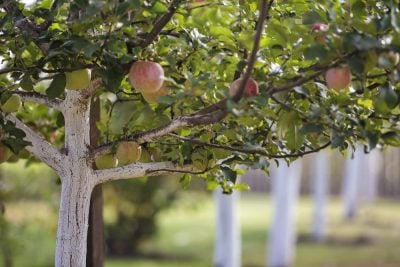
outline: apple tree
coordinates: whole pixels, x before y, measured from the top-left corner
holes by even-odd
[[[29,7],[16,0],[3,0],[0,4],[0,54],[2,63],[0,71],[1,105],[1,161],[7,160],[10,150],[16,155],[26,154],[25,150],[54,169],[60,177],[62,186],[55,261],[57,266],[84,266],[90,195],[95,186],[112,180],[178,173],[183,184],[187,184],[192,174],[202,177],[212,189],[220,185],[226,193],[245,187],[236,182],[236,163],[267,170],[270,160],[284,157],[290,161],[305,154],[316,152],[329,146],[344,151],[354,147],[355,142],[364,142],[366,150],[385,145],[399,145],[399,84],[400,20],[398,3],[393,0],[292,1],[288,0],[211,0],[195,1],[173,0],[119,0],[99,1],[77,0],[42,0]],[[101,116],[96,122],[91,114],[94,103],[99,103]],[[99,145],[90,140],[94,129],[100,132]]]

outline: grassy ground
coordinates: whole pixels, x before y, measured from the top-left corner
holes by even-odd
[[[399,203],[380,201],[369,207],[362,207],[359,215],[356,220],[349,222],[342,221],[341,204],[337,199],[329,202],[329,235],[327,241],[322,244],[317,244],[309,240],[312,210],[312,202],[306,198],[301,200],[298,210],[298,218],[299,240],[295,265],[299,267],[389,267],[400,266],[400,207]],[[186,206],[177,207],[164,213],[160,221],[161,229],[156,239],[143,248],[150,253],[165,255],[165,258],[157,260],[136,260],[122,259],[108,260],[105,267],[120,267],[137,266],[142,267],[158,266],[162,267],[185,266],[203,267],[212,265],[214,229],[214,210],[211,199],[202,196],[191,209]],[[252,267],[265,266],[267,229],[270,222],[271,204],[268,196],[244,194],[240,204],[240,214],[242,226],[242,258],[244,267]],[[190,203],[194,200],[190,196],[186,196],[187,200],[182,203]]]
[[[391,267],[400,266],[400,203],[380,201],[369,207],[363,206],[355,221],[347,222],[342,220],[341,205],[340,201],[336,199],[331,200],[328,207],[329,235],[327,241],[322,244],[316,244],[309,239],[312,208],[312,202],[304,197],[300,202],[298,212],[299,241],[297,251],[295,267]],[[108,259],[104,267],[201,267],[212,266],[214,234],[214,210],[211,194],[183,194],[181,200],[171,209],[164,212],[160,218],[160,230],[157,236],[152,240],[143,245],[144,257],[137,259]],[[14,251],[15,267],[39,267],[52,266],[55,240],[56,222],[57,217],[53,205],[50,207],[42,203],[19,202],[8,205],[7,210],[7,217],[12,223],[11,231]],[[265,262],[267,231],[272,210],[270,200],[267,196],[258,194],[243,194],[240,203],[240,215],[242,227],[242,251],[243,267],[252,267],[265,266]]]

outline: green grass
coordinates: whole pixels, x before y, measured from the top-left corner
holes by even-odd
[[[337,199],[332,199],[329,204],[328,209],[329,231],[328,240],[321,245],[302,237],[297,247],[297,254],[294,266],[303,267],[339,266],[344,267],[389,267],[400,266],[400,206],[396,203],[381,200],[370,207],[362,207],[356,220],[349,222],[342,220],[342,203]],[[111,259],[107,261],[106,267],[151,266],[169,267],[178,266],[212,266],[214,234],[214,209],[211,197],[184,195],[182,203],[195,203],[195,207],[190,209],[190,204],[176,207],[163,213],[160,219],[160,232],[153,241],[145,245],[143,249],[149,253],[157,253],[167,256],[162,260],[147,260]],[[265,266],[267,229],[269,225],[272,211],[269,196],[244,194],[241,199],[240,206],[240,214],[242,229],[242,258],[244,267],[252,267]],[[299,236],[309,236],[312,214],[312,201],[306,198],[300,201],[297,211]]]
[[[319,245],[309,240],[310,229],[312,214],[312,203],[310,199],[302,198],[297,209],[298,217],[298,232],[301,237],[298,244],[295,267],[391,267],[400,266],[400,203],[380,200],[371,206],[362,207],[356,219],[351,222],[347,222],[342,219],[342,204],[339,199],[333,199],[329,202],[328,209],[329,232],[327,242]],[[133,259],[107,259],[105,267],[187,267],[201,267],[212,266],[215,226],[214,228],[215,211],[211,194],[185,192],[173,208],[163,212],[159,218],[159,231],[155,238],[142,245],[144,257]],[[15,263],[15,267],[52,266],[55,241],[56,221],[57,215],[53,207],[42,202],[15,202],[7,206],[7,217],[11,224]],[[265,266],[266,242],[272,212],[270,199],[267,195],[255,194],[243,194],[240,203],[240,217],[242,228],[242,255],[243,267],[258,267]]]

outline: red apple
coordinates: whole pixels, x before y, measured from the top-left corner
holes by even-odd
[[[336,90],[340,90],[346,88],[350,84],[351,80],[351,73],[349,69],[345,67],[337,67],[333,68],[330,68],[325,74],[325,78],[327,85],[328,88]]]
[[[311,31],[315,34],[315,38],[314,39],[316,43],[321,44],[325,44],[326,42],[326,37],[325,32],[327,32],[329,28],[329,25],[322,23],[314,23],[312,26]]]
[[[314,23],[311,28],[312,32],[324,32],[328,31],[329,27],[329,25],[322,23]]]
[[[160,64],[154,62],[148,61],[137,61],[132,64],[130,69],[129,76],[129,80],[132,86],[136,89],[142,92],[147,93],[156,92],[162,87],[164,79],[164,73],[163,69]]]
[[[249,79],[246,84],[245,87],[244,96],[247,97],[256,96],[259,94],[259,90],[258,85],[256,81],[252,79]],[[229,89],[229,93],[231,97],[235,95],[241,85],[242,79],[238,79],[234,81],[233,81],[230,86]]]

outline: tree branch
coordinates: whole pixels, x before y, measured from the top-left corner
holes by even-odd
[[[15,116],[11,114],[3,116],[8,120],[15,123],[16,127],[24,131],[26,135],[25,140],[31,143],[31,145],[27,146],[27,150],[51,167],[55,170],[60,174],[63,170],[63,165],[65,161],[65,156],[61,152],[56,149],[48,142],[27,126]]]
[[[153,42],[157,37],[163,29],[167,23],[171,20],[172,17],[175,13],[178,7],[180,0],[173,0],[170,5],[168,9],[168,12],[166,13],[162,16],[154,23],[154,27],[152,29],[146,36],[145,40],[140,43],[140,47],[144,48]]]
[[[269,11],[274,0],[271,0],[268,4],[266,0],[262,0],[260,10],[260,14],[256,26],[256,33],[254,38],[253,47],[248,59],[248,62],[246,71],[242,78],[242,80],[238,90],[232,98],[233,102],[237,102],[244,96],[245,86],[251,75],[253,70],[257,55],[259,49],[259,45],[262,34],[264,28],[264,24],[265,20],[268,16]]]
[[[283,158],[298,157],[317,152],[329,146],[331,143],[329,142],[321,146],[311,150],[307,151],[290,154],[281,154],[277,155],[271,154],[265,151],[265,149],[261,148],[249,148],[234,146],[223,145],[204,142],[200,140],[193,138],[184,137],[174,134],[168,134],[171,136],[181,140],[184,141],[190,142],[198,145],[205,146],[222,149],[229,151],[237,152],[245,154],[257,154],[269,157],[270,158]]]
[[[56,109],[61,110],[62,106],[63,100],[59,99],[51,99],[49,98],[45,95],[35,92],[34,92],[33,92],[14,91],[13,94],[18,94],[21,98],[23,102],[32,102],[45,105]]]
[[[200,171],[189,165],[180,166],[175,164],[171,162],[166,162],[144,163],[137,162],[124,166],[110,169],[96,170],[94,172],[95,179],[96,184],[99,184],[110,181],[124,179],[134,178],[146,176],[156,176],[165,174],[176,173],[184,173],[199,174],[204,173],[204,171]]]

